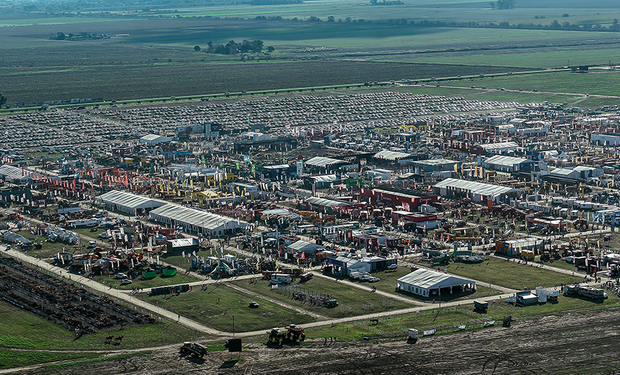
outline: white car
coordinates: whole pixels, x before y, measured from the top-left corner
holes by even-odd
[[[388,264],[387,269],[393,270],[391,269],[397,269],[397,267],[398,267],[396,263],[394,263],[389,265]]]
[[[126,279],[128,276],[126,274],[122,273],[118,273],[113,276],[117,279]]]

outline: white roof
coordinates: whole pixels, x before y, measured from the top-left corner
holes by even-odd
[[[472,192],[474,194],[478,194],[495,197],[504,194],[511,192],[517,192],[520,190],[512,188],[498,185],[494,185],[471,181],[462,180],[458,179],[448,178],[434,185],[435,188],[445,188],[449,187],[456,188]]]
[[[2,176],[9,180],[16,180],[27,179],[31,172],[24,169],[22,172],[22,169],[14,166],[8,165],[2,165],[0,168],[0,176]]]
[[[502,149],[509,148],[517,148],[518,144],[514,142],[501,142],[501,143],[481,144],[480,147],[481,147],[486,151]]]
[[[418,269],[398,279],[397,282],[413,285],[419,288],[426,289],[433,289],[457,286],[468,284],[475,284],[475,282],[470,280],[457,277],[447,274],[424,269]]]
[[[169,204],[166,202],[122,191],[113,190],[99,196],[98,199],[103,202],[109,204],[113,204],[131,209],[146,208],[154,208]]]
[[[324,247],[320,245],[301,240],[299,240],[289,245],[289,249],[293,250],[294,252],[315,253],[319,250],[325,249],[324,248]]]
[[[389,160],[394,160],[403,159],[412,156],[412,154],[394,151],[386,150],[378,152],[374,156],[374,158]]]
[[[343,206],[349,206],[352,204],[344,201],[340,201],[322,198],[314,197],[310,197],[305,201],[310,204],[314,205],[330,207]]]
[[[304,164],[312,166],[321,167],[326,167],[332,165],[345,163],[344,161],[327,157],[314,157],[304,162]]]
[[[328,175],[314,176],[308,177],[313,180],[314,180],[315,184],[317,182],[334,182],[338,180],[338,178],[335,174],[333,175]]]
[[[140,138],[140,140],[143,143],[158,141],[159,143],[168,142],[172,140],[172,138],[170,138],[155,134],[148,134]]]
[[[234,229],[240,227],[244,227],[248,225],[245,221],[240,221],[208,212],[172,204],[168,204],[151,211],[150,214],[151,218],[160,217],[158,218],[170,219],[187,225],[191,225],[209,230]]]
[[[524,158],[512,157],[508,156],[496,155],[494,156],[489,158],[485,160],[485,163],[489,164],[505,166],[513,166],[527,161],[528,159]]]

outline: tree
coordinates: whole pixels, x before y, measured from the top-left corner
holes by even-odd
[[[333,16],[328,16],[327,21],[328,22],[335,22],[335,17]]]
[[[64,40],[66,39],[66,35],[62,32],[58,32],[56,38],[56,40]]]
[[[0,94],[0,108],[7,102],[7,98],[1,93]]]
[[[267,48],[267,52],[271,53],[271,52],[275,51],[275,48],[272,46],[268,46]]]
[[[197,45],[194,47],[194,51],[198,52],[201,51],[201,47]]]

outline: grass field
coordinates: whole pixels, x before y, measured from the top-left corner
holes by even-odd
[[[102,283],[113,288],[117,288],[123,290],[129,290],[133,288],[144,288],[144,289],[162,286],[184,284],[199,281],[193,277],[185,275],[181,268],[175,276],[169,277],[163,277],[161,274],[152,279],[144,280],[140,278],[133,279],[132,284],[125,285],[121,285],[121,280],[115,279],[113,275],[103,276],[94,276],[93,279],[96,282]]]
[[[449,273],[475,279],[481,282],[489,283],[520,290],[526,287],[533,289],[538,286],[550,287],[557,286],[561,284],[571,284],[576,281],[582,281],[582,278],[563,274],[538,268],[534,262],[527,265],[523,265],[495,258],[491,258],[482,263],[475,264],[451,263],[443,268],[447,269]]]
[[[45,258],[50,257],[59,252],[63,252],[63,248],[73,251],[74,246],[73,246],[58,242],[47,242],[47,237],[32,234],[27,231],[19,231],[17,233],[28,239],[32,240],[38,243],[42,243],[42,248],[38,250],[33,249],[28,251],[28,255],[29,254],[33,256],[36,255],[40,257]],[[80,243],[85,249],[88,245],[88,240],[82,239]]]
[[[232,331],[232,315],[235,319],[235,331],[240,332],[251,331],[270,328],[276,326],[284,326],[292,323],[301,324],[314,321],[314,318],[264,300],[259,299],[233,289],[222,284],[209,286],[208,291],[201,291],[199,287],[190,292],[183,293],[179,296],[172,297],[137,295],[151,304],[155,304],[161,308],[176,312],[187,318],[192,319],[210,327],[228,332]],[[261,306],[257,309],[252,309],[248,307],[249,302],[256,300]]]
[[[79,340],[74,340],[74,333],[32,313],[24,311],[4,301],[0,301],[0,368],[9,368],[37,363],[78,358],[88,358],[94,355],[87,353],[60,353],[39,352],[33,351],[46,349],[61,350],[110,350],[134,348],[163,345],[183,341],[189,338],[197,338],[196,334],[180,325],[168,321],[148,326],[132,326],[121,329],[105,330],[98,333],[82,336]],[[105,337],[109,334],[123,335],[124,339],[120,345],[105,344]],[[23,351],[11,351],[18,348]]]
[[[561,295],[557,304],[547,303],[524,307],[517,307],[499,299],[489,304],[489,308],[486,314],[481,314],[474,312],[473,306],[459,306],[402,315],[396,315],[380,319],[377,325],[368,321],[360,321],[349,323],[343,323],[328,327],[319,327],[306,330],[307,337],[320,342],[323,337],[336,337],[340,340],[358,340],[366,336],[371,337],[397,337],[406,338],[408,328],[415,328],[419,330],[421,335],[424,330],[437,329],[437,334],[456,332],[459,325],[467,325],[466,329],[481,329],[485,321],[495,320],[497,325],[501,325],[501,320],[507,316],[511,316],[518,321],[533,319],[552,314],[556,315],[580,313],[586,313],[592,309],[611,308],[616,308],[620,306],[620,298],[614,295],[601,302],[597,302],[579,298],[565,297]]]
[[[370,292],[370,285],[368,284],[368,290],[364,291],[338,282],[320,277],[315,277],[306,282],[295,281],[291,285],[301,292],[307,292],[313,294],[329,295],[338,300],[340,306],[333,308],[326,308],[322,306],[312,306],[307,303],[303,303],[292,299],[291,295],[282,291],[283,289],[272,290],[270,286],[266,280],[260,280],[254,283],[246,280],[235,282],[240,286],[251,291],[267,296],[271,298],[321,315],[334,318],[359,315],[382,311],[405,308],[412,306],[398,300]]]
[[[457,86],[469,86],[473,85],[480,86],[485,85],[489,87],[503,87],[507,89],[520,89],[529,90],[536,89],[540,91],[563,93],[591,94],[602,95],[609,95],[620,96],[620,90],[619,85],[620,81],[620,71],[593,71],[586,74],[582,74],[566,72],[553,72],[528,75],[517,75],[506,77],[489,77],[481,78],[465,81],[450,81],[445,83],[446,85]]]
[[[74,17],[74,25],[58,17],[58,24],[43,23],[28,27],[0,27],[3,52],[0,58],[0,79],[4,84],[2,89],[10,104],[18,102],[34,103],[75,98],[103,98],[107,101],[247,91],[254,91],[382,81],[516,71],[527,69],[583,64],[603,64],[620,61],[620,54],[615,47],[620,40],[615,33],[556,30],[494,29],[447,27],[424,27],[399,24],[374,23],[267,21],[235,19],[202,19],[186,18],[159,20],[107,20],[90,24],[86,18]],[[260,39],[277,49],[270,55],[247,55],[255,60],[242,62],[240,55],[226,56],[193,51],[194,44],[205,47],[207,42],[224,43],[231,40]],[[123,33],[128,37],[81,41],[55,41],[46,39],[61,30],[66,33],[84,31],[114,34]],[[401,13],[401,7],[372,7],[351,3],[349,9],[339,9],[328,1],[325,9],[346,11],[360,7],[371,16],[376,10]],[[240,6],[227,9],[232,12],[260,14],[261,10],[273,12],[275,8]],[[316,48],[328,47],[335,49],[327,51],[315,50],[305,51],[305,47]],[[458,16],[467,20],[467,5]],[[312,3],[303,8],[316,9],[324,6]],[[215,18],[217,7],[207,7]],[[492,12],[486,14],[501,15],[512,13]],[[440,13],[453,11],[442,7]]]

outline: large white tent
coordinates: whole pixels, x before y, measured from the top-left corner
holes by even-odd
[[[105,205],[106,209],[113,211],[119,211],[131,216],[149,212],[151,210],[168,204],[167,202],[127,192],[115,190],[112,190],[97,197],[97,200]]]
[[[443,288],[444,293],[449,289],[450,294],[455,290],[460,291],[466,289],[475,290],[475,282],[470,280],[465,279],[449,275],[445,273],[423,269],[419,269],[402,277],[397,280],[397,290],[403,291],[418,295],[425,297],[436,296],[440,296]]]
[[[248,226],[247,222],[231,218],[200,210],[185,207],[174,204],[168,204],[150,212],[149,216],[153,220],[166,225],[181,226],[185,231],[192,232],[199,232],[206,235],[213,236],[221,236],[244,228]]]

